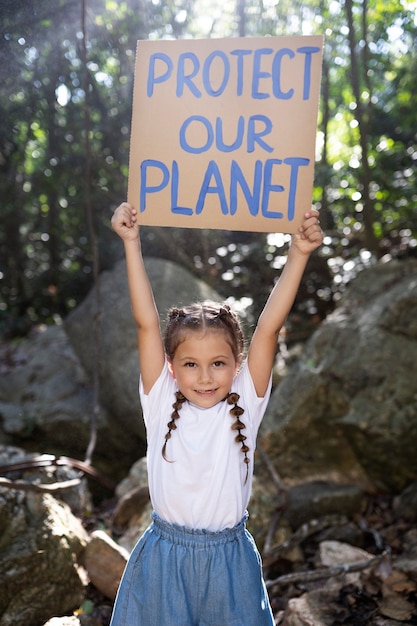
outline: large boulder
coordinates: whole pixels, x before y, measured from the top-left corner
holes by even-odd
[[[261,440],[279,475],[293,481],[325,477],[344,481],[349,480],[366,488],[396,491],[417,479],[417,392],[415,363],[417,351],[417,261],[410,260],[381,263],[360,273],[352,283],[338,308],[312,336],[300,357],[274,391],[261,431]]]
[[[112,271],[104,272],[100,278],[99,296],[100,300],[99,332],[100,346],[100,400],[117,422],[120,432],[132,436],[144,437],[144,426],[140,418],[141,410],[138,395],[138,361],[136,328],[133,321],[128,291],[125,260],[118,262]],[[153,258],[145,259],[145,265],[153,290],[158,309],[163,317],[169,307],[207,299],[219,299],[218,295],[204,283],[194,277],[186,270],[171,262]],[[92,380],[97,361],[94,339],[94,327],[97,316],[96,294],[93,289],[82,304],[67,317],[65,324],[65,329],[82,364]]]
[[[78,558],[88,541],[88,536],[81,523],[71,512],[68,506],[51,495],[10,489],[0,488],[0,578],[1,582],[0,603],[0,626],[30,625],[39,624],[57,614],[63,614],[78,608],[84,598],[86,581],[78,564]]]
[[[40,442],[47,446],[47,451],[51,453],[58,452],[77,457],[84,454],[88,442],[89,430],[93,408],[93,398],[88,378],[69,342],[62,326],[40,327],[26,340],[22,341],[10,358],[10,367],[0,375],[0,444],[23,444],[28,451],[33,447],[38,451]],[[99,417],[99,426],[106,421],[105,414],[102,410]]]

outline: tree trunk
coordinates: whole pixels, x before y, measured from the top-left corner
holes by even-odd
[[[346,0],[345,4],[349,35],[350,58],[351,64],[351,83],[356,105],[356,117],[359,128],[359,133],[362,156],[362,166],[359,172],[359,180],[361,188],[363,207],[363,216],[365,243],[368,249],[379,258],[381,254],[377,238],[376,238],[373,226],[376,220],[375,213],[374,204],[370,194],[371,178],[371,170],[369,165],[368,150],[368,122],[366,112],[362,104],[360,89],[360,83],[359,68],[356,47],[355,28],[354,28],[352,0]],[[366,0],[364,0],[362,10],[366,13]],[[368,72],[365,66],[363,69],[364,76]]]
[[[320,217],[322,228],[326,231],[334,229],[334,220],[329,206],[327,190],[328,173],[330,170],[330,166],[328,162],[328,126],[330,117],[329,96],[330,87],[329,84],[329,66],[327,60],[323,58],[322,75],[322,113],[321,130],[323,134],[323,145],[320,163],[320,169],[322,181],[321,187],[322,191]]]
[[[239,36],[241,37],[245,37],[246,33],[246,16],[245,12],[246,6],[246,0],[237,0],[237,10],[238,20]]]

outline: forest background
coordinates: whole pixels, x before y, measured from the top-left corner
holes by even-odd
[[[377,261],[417,254],[417,2],[405,0],[303,0],[0,0],[0,337],[11,339],[23,336],[35,325],[58,323],[81,302],[101,272],[112,267],[123,251],[108,222],[115,207],[126,198],[135,50],[137,39],[325,34],[325,41],[313,203],[320,211],[325,243],[311,261],[290,320],[304,319],[302,335],[327,315],[357,272]],[[213,286],[222,297],[230,299],[250,323],[255,319],[276,276],[282,268],[289,239],[287,235],[145,227],[143,231],[144,254],[176,261]]]

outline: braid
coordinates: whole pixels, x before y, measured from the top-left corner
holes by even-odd
[[[245,485],[248,479],[249,465],[250,461],[247,455],[249,448],[244,442],[248,438],[240,432],[247,427],[245,425],[239,418],[245,411],[237,404],[239,400],[240,396],[235,392],[230,392],[227,397],[226,400],[229,405],[234,405],[230,410],[230,415],[236,419],[231,428],[238,431],[238,433],[234,440],[238,443],[241,443],[241,450],[244,455],[244,462],[246,465],[246,470]]]
[[[249,451],[249,447],[244,443],[247,438],[241,431],[246,428],[245,424],[239,419],[244,412],[244,409],[237,405],[240,397],[236,392],[230,392],[225,399],[229,405],[234,405],[230,410],[230,415],[236,420],[232,425],[232,430],[237,430],[238,434],[236,435],[235,440],[237,443],[241,443],[241,450],[244,455],[244,462],[246,466],[246,475],[244,484],[247,484],[250,460],[247,454]],[[168,462],[170,462],[166,455],[166,448],[168,440],[171,439],[171,431],[177,429],[176,421],[180,416],[179,411],[181,410],[183,403],[187,400],[180,390],[175,393],[176,399],[172,406],[174,410],[171,415],[171,420],[167,423],[168,430],[162,450],[162,457]]]
[[[186,399],[184,395],[179,391],[175,392],[176,400],[172,406],[174,410],[171,415],[171,421],[167,424],[168,428],[168,432],[165,436],[165,441],[162,450],[162,456],[166,461],[170,462],[166,456],[166,448],[168,440],[171,438],[171,431],[177,429],[176,421],[180,416],[179,411]]]
[[[232,339],[232,348],[236,357],[243,351],[245,340],[238,316],[231,310],[230,306],[224,303],[220,308],[218,312],[217,317],[220,321],[229,335]]]

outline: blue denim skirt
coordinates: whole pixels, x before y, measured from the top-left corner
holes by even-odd
[[[261,560],[253,538],[245,526],[247,515],[235,527],[218,532],[189,529],[163,521],[154,512],[153,521],[136,545],[130,556],[118,590],[110,626],[274,626],[274,621],[262,575]]]

